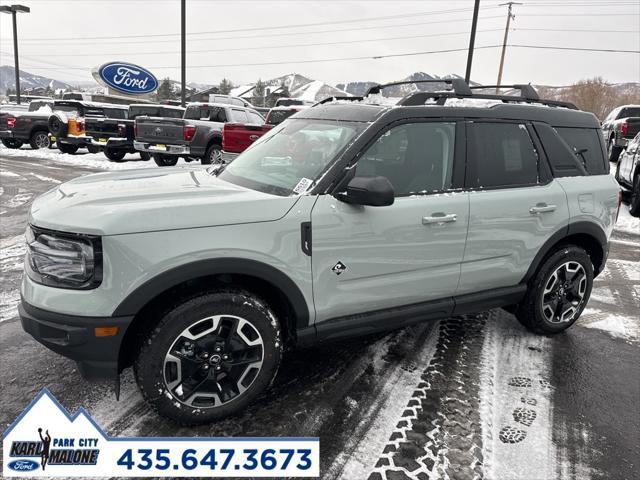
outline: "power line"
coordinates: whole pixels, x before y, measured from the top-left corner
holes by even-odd
[[[188,68],[223,68],[257,66],[319,63],[330,62],[362,60],[373,60],[396,57],[417,56],[424,55],[445,53],[466,52],[466,48],[451,49],[411,52],[382,55],[316,59],[288,60],[282,61],[229,64],[201,65],[192,65]],[[589,48],[554,46],[547,46],[516,44],[508,44],[509,47],[538,49],[561,50],[592,52],[623,53],[640,53],[640,50],[607,49],[599,48]],[[151,65],[147,68],[166,69],[179,69],[179,66],[171,65]],[[476,50],[485,49],[499,48],[503,45],[490,45],[475,47]],[[89,70],[91,67],[58,66],[60,67],[76,70]],[[42,70],[53,70],[57,67],[37,67]]]
[[[292,44],[269,46],[259,46],[231,48],[195,50],[190,50],[189,53],[204,53],[227,52],[257,50],[305,47],[316,46],[327,46],[343,44],[352,44],[373,42],[380,41],[388,41],[410,39],[447,36],[454,35],[468,35],[467,31],[461,32],[451,32],[431,34],[376,38],[327,42],[296,44]],[[91,57],[95,57],[97,53],[91,53],[87,54],[48,54],[47,57],[78,57],[82,56]],[[137,52],[129,53],[129,55],[160,55],[181,53],[178,51],[166,51],[164,52]],[[121,55],[123,52],[100,52],[101,55]],[[496,32],[502,29],[488,29],[486,30],[479,30],[477,33]]]
[[[296,28],[303,28],[317,26],[367,22],[372,21],[397,19],[423,16],[466,12],[472,10],[467,8],[460,8],[447,10],[410,13],[386,16],[339,20],[335,20],[302,24],[293,24],[261,27],[257,26],[235,29],[194,32],[189,33],[190,36],[196,35],[243,32],[261,30],[276,30]],[[59,40],[95,40],[125,38],[152,38],[174,36],[179,36],[181,33],[168,33],[166,34],[153,34],[131,35],[81,37],[55,37],[25,38],[24,40],[54,41]],[[492,9],[498,7],[486,7],[485,9]]]
[[[460,19],[407,23],[401,24],[368,26],[351,28],[334,29],[306,32],[292,32],[238,36],[189,39],[190,43],[202,41],[237,40],[260,38],[282,37],[308,35],[330,33],[347,32],[384,29],[415,26],[450,23],[461,23]],[[118,42],[112,41],[108,42],[82,42],[79,46],[92,45],[103,45],[107,43],[111,43],[116,45],[133,44],[145,44],[148,42],[140,41],[132,41]],[[42,42],[25,44],[25,46],[33,46],[37,45],[52,46],[61,46],[71,44],[78,45],[78,42],[72,41],[66,41],[54,45],[50,42]],[[493,16],[480,17],[480,20],[487,20],[499,18],[503,18],[502,14]],[[168,40],[154,40],[154,45],[160,43],[175,43],[176,39]]]

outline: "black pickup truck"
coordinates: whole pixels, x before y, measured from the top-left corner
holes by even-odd
[[[14,111],[10,110],[0,112],[0,140],[5,147],[15,149],[19,148],[24,144],[28,142],[33,149],[48,148],[51,146],[48,127],[47,123],[54,103],[53,100],[37,100],[30,103],[27,111],[17,110]]]
[[[640,105],[623,105],[613,110],[602,123],[602,129],[609,159],[609,161],[616,162],[622,151],[640,130]]]
[[[110,118],[107,111],[104,117],[90,117],[85,120],[85,127],[86,135],[91,137],[91,145],[103,149],[105,155],[110,161],[117,162],[127,161],[124,156],[128,153],[136,153],[133,143],[135,136],[134,130],[136,118],[141,116],[175,118],[183,118],[184,108],[175,106],[143,104],[134,104],[129,106],[127,118]],[[141,160],[149,160],[150,154],[146,152],[140,152]]]
[[[263,124],[265,119],[254,109],[230,104],[214,103],[189,103],[182,119],[168,118],[139,117],[135,120],[136,130],[134,145],[136,150],[150,153],[158,166],[170,166],[175,165],[181,156],[187,161],[200,159],[202,164],[222,163],[222,131],[224,124],[228,122],[239,123]]]
[[[85,147],[92,153],[98,153],[101,149],[91,143],[93,137],[86,135],[85,122],[92,118],[110,118],[123,120],[127,118],[129,106],[112,104],[71,100],[54,101],[53,112],[49,118],[48,125],[51,135],[56,138],[56,144],[62,153],[75,153],[80,147]]]

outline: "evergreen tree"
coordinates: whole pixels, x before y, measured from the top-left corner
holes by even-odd
[[[157,96],[159,100],[170,100],[175,98],[175,95],[173,91],[172,85],[168,77],[162,81],[156,92]]]
[[[260,78],[258,80],[253,91],[252,103],[257,106],[265,106],[265,85]]]
[[[281,83],[279,92],[278,92],[281,97],[290,97],[291,95],[286,84],[284,80]]]
[[[233,83],[229,80],[225,78],[223,78],[220,83],[218,88],[219,90],[219,94],[225,95],[229,95],[233,87]]]

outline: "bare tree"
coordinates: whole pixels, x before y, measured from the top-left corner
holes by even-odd
[[[571,102],[583,110],[591,112],[599,119],[602,120],[607,116],[610,111],[620,105],[629,104],[636,104],[640,103],[640,88],[633,86],[625,90],[607,83],[602,77],[594,77],[596,78],[582,80],[568,87],[542,87],[538,89],[541,97],[545,98]]]

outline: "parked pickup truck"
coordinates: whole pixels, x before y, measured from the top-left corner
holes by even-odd
[[[262,124],[225,123],[223,130],[222,145],[221,161],[226,164],[232,161],[241,153],[260,137],[273,128],[274,125]]]
[[[63,100],[54,102],[53,112],[48,120],[49,131],[56,140],[57,147],[64,153],[74,153],[80,148],[85,147],[92,153],[98,153],[101,149],[91,143],[92,137],[86,134],[85,121],[89,118],[104,117],[121,119],[126,119],[128,114],[128,106],[71,100]]]
[[[221,163],[222,141],[222,129],[226,122],[253,123],[264,124],[264,118],[254,110],[244,107],[228,104],[193,103],[188,105],[182,119],[171,118],[139,117],[135,120],[135,137],[134,146],[136,150],[151,153],[154,160],[158,166],[170,166],[175,165],[180,157],[188,161],[200,159],[202,164]]]
[[[640,130],[640,105],[623,105],[613,110],[602,123],[602,128],[607,150],[609,161],[616,162],[622,151]]]
[[[90,117],[85,120],[86,135],[92,137],[91,144],[103,150],[105,155],[110,161],[119,162],[126,161],[125,157],[126,153],[136,153],[134,146],[134,127],[135,119],[141,116],[175,118],[182,118],[185,109],[177,106],[142,104],[134,104],[129,106],[127,118]],[[142,160],[149,160],[150,156],[149,152],[140,152]]]
[[[16,149],[28,142],[33,149],[49,148],[51,145],[47,123],[52,110],[53,100],[47,101],[40,100],[34,101],[29,104],[28,110],[8,110],[0,112],[0,140],[5,147]]]

